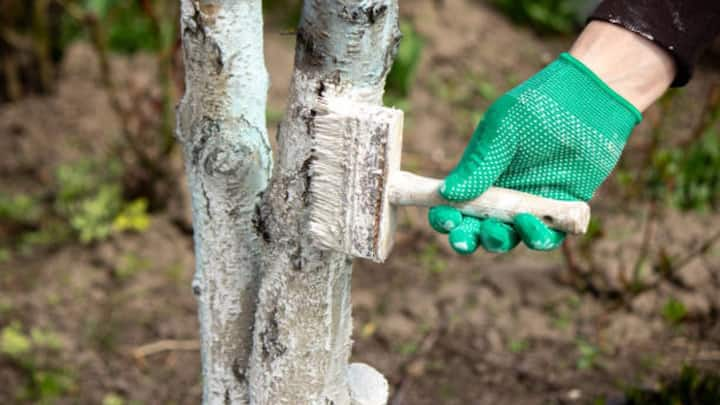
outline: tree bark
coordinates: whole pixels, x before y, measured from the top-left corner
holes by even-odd
[[[387,400],[387,381],[369,365],[348,365],[351,347],[350,283],[352,259],[346,255],[318,250],[313,246],[308,230],[314,110],[318,97],[332,92],[356,101],[381,104],[385,80],[400,41],[397,0],[306,0],[298,30],[295,66],[287,110],[278,135],[278,161],[270,186],[266,191],[271,164],[270,150],[265,127],[265,107],[268,81],[262,54],[262,21],[260,0],[182,0],[181,18],[186,72],[186,93],[179,106],[177,135],[184,148],[187,173],[193,200],[193,223],[195,231],[196,275],[192,286],[199,305],[205,404],[301,405],[384,405]]]
[[[397,0],[306,0],[297,34],[295,66],[285,118],[281,123],[278,134],[278,160],[269,189],[265,194],[258,221],[265,236],[263,252],[263,272],[255,323],[253,352],[250,361],[251,403],[265,405],[323,405],[327,404],[342,405],[353,403],[366,405],[382,405],[388,399],[372,392],[388,389],[381,375],[356,366],[350,374],[347,363],[350,355],[352,326],[350,300],[351,258],[342,254],[318,250],[313,246],[308,230],[309,186],[311,180],[313,108],[319,97],[330,91],[356,101],[381,104],[386,75],[390,69],[400,37]],[[352,386],[362,379],[366,387]]]
[[[247,366],[252,344],[252,333],[259,277],[264,249],[256,220],[261,196],[266,187],[271,168],[271,152],[266,132],[265,113],[268,79],[264,63],[261,0],[181,0],[181,24],[186,74],[186,92],[178,108],[177,136],[184,149],[186,170],[192,196],[196,270],[192,289],[198,300],[205,404],[248,404]]]

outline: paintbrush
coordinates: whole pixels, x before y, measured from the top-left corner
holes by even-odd
[[[320,98],[316,107],[313,131],[314,139],[314,159],[311,166],[312,181],[310,187],[311,204],[310,211],[310,228],[312,237],[320,247],[379,262],[385,261],[393,245],[398,206],[419,206],[452,205],[467,215],[483,218],[491,217],[510,223],[516,214],[527,213],[535,215],[552,228],[574,234],[585,234],[590,216],[590,208],[585,202],[559,201],[513,190],[493,187],[474,200],[463,202],[450,202],[442,198],[437,191],[443,181],[424,177],[400,170],[403,124],[403,112],[397,109],[355,102],[338,96]]]

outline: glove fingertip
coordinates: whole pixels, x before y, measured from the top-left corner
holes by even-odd
[[[519,243],[520,238],[517,232],[510,226],[497,220],[489,219],[484,222],[480,232],[480,240],[482,245],[488,252],[495,253],[504,253],[513,249]]]
[[[555,249],[561,245],[566,235],[562,232],[551,229],[535,216],[527,213],[523,213],[515,216],[514,220],[514,224],[524,243],[532,250],[547,251]]]
[[[450,232],[449,241],[451,246],[453,250],[462,255],[469,255],[473,253],[477,250],[478,245],[476,236],[470,233],[465,230],[459,229]]]
[[[431,208],[428,213],[428,219],[431,226],[435,231],[442,233],[448,233],[457,227],[462,223],[463,217],[460,211],[453,207],[447,206],[436,206]]]
[[[478,241],[481,221],[479,219],[472,217],[464,217],[461,225],[451,231],[449,237],[449,241],[452,248],[458,253],[462,255],[469,255],[475,252],[478,247]]]

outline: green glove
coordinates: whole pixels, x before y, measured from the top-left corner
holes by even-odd
[[[559,58],[537,74],[500,98],[489,108],[476,130],[460,161],[443,183],[439,193],[449,201],[473,200],[492,185],[521,191],[559,200],[590,200],[596,190],[612,171],[632,130],[643,118],[637,109],[608,86],[582,63],[569,54],[563,53]],[[529,214],[519,214],[510,225],[493,219],[482,220],[464,215],[450,206],[435,206],[429,211],[429,220],[432,227],[439,232],[448,233],[452,247],[461,254],[471,254],[480,245],[490,252],[504,252],[513,248],[522,240],[530,249],[549,250],[559,247],[565,237],[563,233],[549,228],[537,218]]]

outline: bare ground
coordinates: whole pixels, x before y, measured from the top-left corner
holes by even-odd
[[[647,221],[648,206],[620,201],[612,186],[602,189],[593,214],[602,220],[605,235],[586,252],[580,239],[571,240],[572,270],[561,253],[543,254],[521,249],[501,257],[480,253],[468,258],[452,254],[444,239],[425,226],[425,210],[405,209],[394,254],[384,266],[358,261],[355,267],[353,297],[355,320],[354,360],[370,363],[386,375],[393,386],[391,404],[586,404],[601,396],[621,398],[622,390],[632,383],[655,388],[662,379],[676,374],[684,363],[720,371],[720,327],[716,321],[720,302],[720,248],[716,245],[692,256],[720,225],[719,213],[683,214],[665,209],[653,210],[653,220]],[[150,229],[140,234],[123,234],[89,247],[72,244],[0,265],[0,328],[18,320],[26,328],[50,329],[62,337],[63,350],[47,354],[71,374],[75,386],[59,404],[97,404],[110,393],[146,404],[198,404],[201,392],[195,304],[189,288],[193,270],[192,241],[187,232],[187,196],[181,191],[174,195],[170,211],[154,214]],[[443,176],[460,155],[478,115],[491,102],[472,87],[487,82],[498,95],[534,72],[569,44],[564,39],[542,39],[513,25],[481,3],[469,0],[403,2],[403,16],[412,21],[426,42],[417,83],[411,95],[404,149],[404,167],[429,175]],[[57,164],[89,154],[103,154],[118,136],[118,122],[99,83],[91,51],[80,44],[67,57],[57,93],[0,107],[0,187],[6,192],[36,192],[46,187]],[[269,27],[266,38],[267,62],[273,82],[270,97],[271,111],[282,111],[292,63],[293,38]],[[152,87],[152,61],[141,56],[114,61],[123,87]],[[0,403],[20,403],[15,396],[25,377],[20,366],[0,356]],[[641,155],[656,111],[650,111],[626,153],[626,161]],[[670,326],[661,311],[671,297],[683,303],[689,314],[683,322]],[[676,119],[674,140],[687,136],[689,119],[700,112],[690,101],[684,115]],[[692,101],[717,74],[703,71],[682,97]],[[658,256],[684,263],[669,276],[659,272]],[[142,354],[138,349],[165,339],[168,350]],[[642,280],[643,292],[628,293],[633,281]],[[134,268],[129,276],[118,277],[118,268]]]

